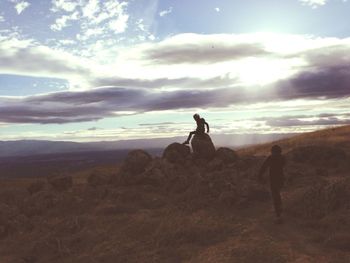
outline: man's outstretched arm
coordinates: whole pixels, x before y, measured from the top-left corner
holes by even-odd
[[[206,121],[205,124],[207,129],[207,133],[209,133],[209,125]]]
[[[264,182],[263,177],[263,175],[266,171],[270,164],[270,157],[268,157],[264,162],[260,168],[258,175],[258,179],[260,182]]]

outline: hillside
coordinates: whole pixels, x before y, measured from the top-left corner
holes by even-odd
[[[108,166],[76,172],[67,175],[45,179],[27,178],[0,181],[0,262],[18,263],[75,262],[87,263],[100,262],[108,263],[123,262],[230,262],[245,263],[324,262],[335,263],[350,262],[350,182],[349,177],[350,163],[349,153],[350,147],[349,126],[297,136],[286,140],[239,150],[238,154],[229,149],[218,149],[214,159],[210,161],[199,160],[185,152],[185,146],[167,147],[164,151],[164,158],[154,158],[142,150],[130,152],[122,165],[112,167]],[[268,185],[260,185],[256,179],[256,173],[264,159],[261,155],[269,149],[270,144],[280,143],[286,152],[287,165],[285,169],[286,181],[282,196],[284,203],[284,225],[275,225]]]
[[[267,155],[272,145],[277,144],[282,147],[284,152],[288,152],[296,147],[312,145],[325,145],[346,150],[347,152],[350,148],[350,124],[345,126],[334,128],[330,128],[302,134],[287,138],[271,142],[247,147],[239,150],[239,153],[249,155],[253,154],[256,155]]]

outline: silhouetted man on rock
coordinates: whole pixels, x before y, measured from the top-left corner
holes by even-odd
[[[189,135],[187,139],[183,144],[189,144],[190,141],[192,136],[196,134],[201,135],[201,134],[205,134],[205,125],[207,129],[207,133],[209,133],[209,126],[207,122],[206,122],[204,118],[200,118],[199,114],[194,114],[193,117],[196,122],[197,126],[196,130],[189,133]]]
[[[284,177],[283,168],[285,164],[285,159],[282,155],[282,150],[280,146],[274,145],[271,149],[271,155],[267,157],[267,158],[262,165],[258,174],[258,178],[261,183],[265,182],[263,175],[267,169],[269,169],[270,181],[270,187],[275,211],[277,219],[276,218],[276,223],[280,224],[282,221],[281,215],[282,213],[282,202],[280,192],[283,186],[284,182]]]

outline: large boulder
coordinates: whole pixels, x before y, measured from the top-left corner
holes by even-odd
[[[216,153],[215,147],[209,135],[207,134],[195,134],[191,142],[192,150],[193,148],[193,153],[195,158],[210,160],[215,156],[215,151]]]
[[[190,154],[190,150],[189,146],[184,145],[179,143],[173,143],[166,147],[166,148],[163,153],[163,158],[170,162],[171,163],[176,163],[180,164],[185,162],[189,158]]]
[[[238,160],[238,156],[234,150],[224,147],[220,147],[216,152],[216,158],[224,162],[222,163],[228,164],[236,162]]]
[[[152,162],[152,158],[151,155],[146,152],[142,150],[134,150],[129,152],[121,167],[122,172],[130,174],[135,175],[143,173],[146,169],[147,166]]]

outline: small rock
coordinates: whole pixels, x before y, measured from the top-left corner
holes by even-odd
[[[145,171],[147,166],[152,162],[152,158],[150,154],[142,150],[134,150],[130,152],[129,152],[121,167],[121,171],[126,172],[130,174],[135,175],[139,174]]]
[[[98,186],[108,184],[109,180],[110,182],[110,177],[106,175],[101,174],[97,174],[93,173],[94,174],[90,174],[87,179],[87,183],[91,186],[95,187]]]
[[[220,147],[216,152],[216,158],[220,159],[221,160],[226,164],[234,163],[235,162],[239,159],[238,156],[234,150],[224,147]]]
[[[37,180],[39,181],[36,181],[30,184],[27,189],[28,191],[31,195],[40,191],[44,189],[45,185],[45,182],[41,180]]]
[[[70,189],[73,185],[73,180],[72,176],[60,176],[56,177],[49,179],[49,183],[52,187],[54,190],[59,191],[65,191]]]

